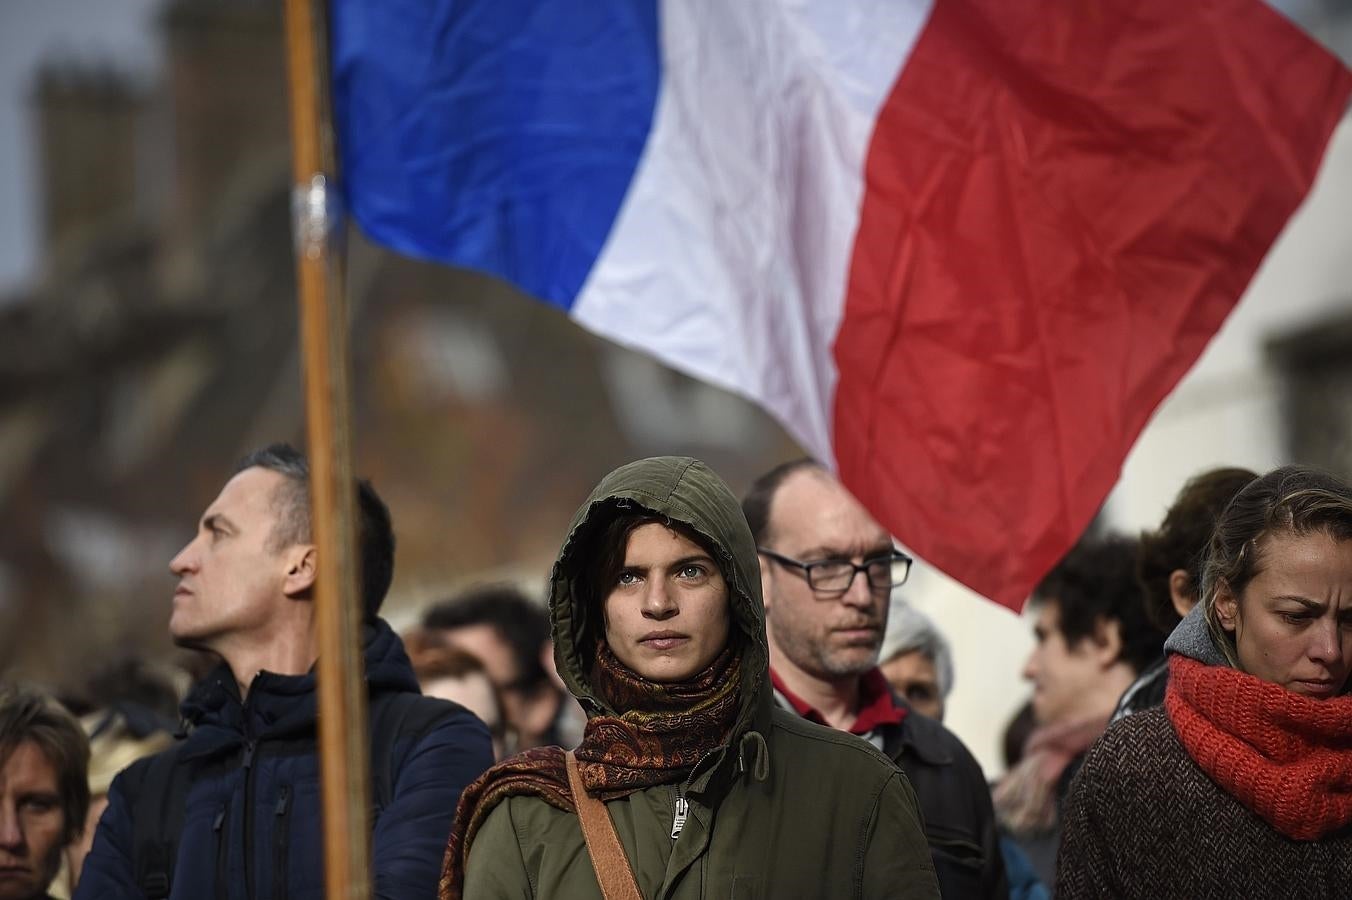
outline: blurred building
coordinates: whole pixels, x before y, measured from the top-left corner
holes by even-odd
[[[43,175],[43,272],[33,287],[0,307],[0,590],[0,672],[78,684],[114,644],[153,656],[169,651],[165,629],[173,585],[166,566],[240,454],[264,442],[304,442],[289,215],[289,158],[280,5],[273,0],[166,0],[158,25],[165,50],[162,78],[150,84],[80,60],[52,63],[35,77],[31,94]],[[468,579],[514,577],[540,585],[575,506],[605,470],[636,456],[684,451],[705,458],[739,490],[760,470],[797,452],[781,431],[753,406],[587,335],[556,311],[486,277],[399,259],[351,234],[349,260],[358,470],[373,479],[394,510],[400,557],[388,611],[398,618]],[[1343,220],[1352,203],[1352,127],[1345,123],[1330,148],[1316,191],[1288,228],[1224,330],[1146,428],[1099,520],[1104,527],[1130,531],[1154,525],[1187,476],[1209,466],[1236,463],[1260,470],[1298,459],[1352,474],[1352,264]],[[968,742],[991,776],[999,772],[998,732],[1026,697],[1018,675],[1031,642],[1030,625],[923,565],[903,592],[952,639],[957,677],[945,721]],[[1279,0],[1278,6],[1346,60],[1352,60],[1352,1]]]
[[[166,566],[241,454],[268,441],[304,442],[290,214],[289,157],[280,5],[270,0],[171,0],[158,22],[167,49],[164,83],[143,85],[112,70],[65,61],[48,65],[36,77],[31,95],[42,161],[44,260],[37,285],[0,307],[0,552],[0,669],[50,681],[77,682],[115,645],[155,655],[169,651],[165,630],[173,583]],[[541,585],[573,511],[605,470],[640,455],[681,452],[702,456],[738,486],[794,449],[778,428],[750,405],[585,334],[559,313],[483,276],[404,260],[371,246],[353,232],[348,254],[358,471],[372,478],[393,509],[399,547],[396,580],[387,609],[397,617],[467,579],[508,575]]]

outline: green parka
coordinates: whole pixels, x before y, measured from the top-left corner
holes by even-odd
[[[618,513],[647,510],[694,529],[716,547],[729,589],[733,625],[745,635],[738,720],[727,743],[697,766],[685,783],[651,787],[606,804],[644,898],[937,898],[939,893],[916,799],[904,774],[880,752],[856,737],[820,727],[773,706],[768,676],[768,655],[757,554],[739,504],[719,477],[698,460],[666,457],[630,463],[605,478],[578,512],[551,575],[550,604],[558,672],[589,715],[614,714],[588,683],[589,660],[581,659],[577,647],[595,644],[580,637],[602,627],[578,593],[583,568],[594,563],[594,535]],[[577,817],[527,795],[504,800],[487,817],[468,851],[465,898],[588,898],[601,896]],[[689,802],[688,818],[677,840],[670,838],[678,792]]]

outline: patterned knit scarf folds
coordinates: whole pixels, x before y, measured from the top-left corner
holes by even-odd
[[[1178,654],[1170,656],[1170,678],[1165,700],[1166,711],[1186,751],[1214,782],[1281,833],[1295,840],[1316,841],[1352,822],[1352,697],[1342,696],[1318,701],[1228,667],[1212,666]]]
[[[740,653],[727,646],[710,665],[687,681],[662,685],[642,678],[620,662],[605,643],[600,644],[590,678],[594,689],[615,709],[624,711],[618,716],[594,716],[588,720],[581,745],[575,750],[585,785],[602,800],[611,800],[657,784],[671,783],[685,777],[703,757],[726,743],[737,715],[740,681]]]
[[[621,715],[591,717],[576,753],[582,779],[590,793],[604,800],[615,799],[654,785],[672,783],[683,779],[703,757],[726,744],[737,717],[740,689],[741,650],[728,646],[710,665],[685,682],[662,684],[646,680],[623,665],[603,642],[598,648],[590,679],[594,689]],[[463,791],[445,855],[439,889],[439,900],[461,900],[467,851],[484,820],[497,804],[511,796],[529,795],[566,812],[575,812],[562,747],[538,747],[525,751],[491,768]]]

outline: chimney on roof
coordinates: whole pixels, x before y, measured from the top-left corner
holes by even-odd
[[[110,66],[49,62],[38,71],[32,100],[38,122],[38,152],[43,184],[43,214],[44,252],[50,260],[65,242],[109,218],[135,210],[138,198],[138,162],[142,146],[141,134],[148,105],[148,94],[132,78]]]
[[[201,242],[211,231],[210,217],[223,190],[252,164],[271,154],[285,159],[288,142],[288,98],[282,26],[283,4],[273,0],[170,0],[160,18],[167,44],[166,77],[174,123],[175,169],[168,237],[176,274],[190,283],[201,281]]]

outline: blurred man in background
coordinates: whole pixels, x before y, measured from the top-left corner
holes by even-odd
[[[1136,676],[1161,656],[1164,634],[1146,617],[1136,579],[1137,542],[1129,537],[1084,537],[1036,587],[1030,606],[1036,617],[1034,628],[1036,643],[1022,674],[1034,685],[1032,704],[1037,727],[1029,738],[1022,761],[1002,779],[994,794],[1001,823],[1020,843],[1044,883],[1054,884],[1056,851],[1060,835],[1060,805],[1086,751],[1106,727],[1119,698]]]
[[[402,636],[423,695],[452,701],[466,708],[484,722],[492,736],[495,761],[504,758],[507,736],[507,725],[498,691],[482,662],[475,656],[457,647],[444,644],[420,627]]]
[[[86,857],[92,845],[98,822],[107,805],[107,794],[116,775],[132,763],[166,749],[172,745],[178,722],[178,706],[181,700],[176,682],[189,677],[180,669],[154,666],[133,656],[116,660],[102,667],[91,677],[77,700],[67,701],[66,708],[87,710],[78,719],[90,743],[88,775],[90,799],[85,825],[79,840],[72,842],[65,851],[63,872],[49,889],[54,900],[63,900],[72,896]]]
[[[878,747],[905,771],[919,801],[941,891],[947,897],[1007,898],[1008,889],[989,792],[979,765],[958,738],[933,719],[916,713],[892,692],[877,663],[887,621],[890,593],[905,580],[911,560],[896,550],[889,534],[827,470],[811,459],[783,464],[757,479],[743,500],[743,509],[758,548],[774,689],[778,703],[817,723],[852,733]]]
[[[16,688],[0,688],[0,900],[43,900],[58,871],[65,848],[78,840],[84,827],[89,800],[87,773],[90,747],[77,721],[55,702],[35,692]]]
[[[911,708],[938,721],[943,720],[946,700],[954,685],[954,669],[949,643],[930,618],[906,602],[893,602],[879,658],[879,667],[894,691],[908,703]]]
[[[511,584],[478,586],[427,609],[421,624],[429,636],[466,651],[480,660],[497,689],[514,743],[508,750],[509,754],[537,746],[556,745],[571,749],[579,740],[585,719],[554,671],[548,614],[542,604],[533,601]]]

